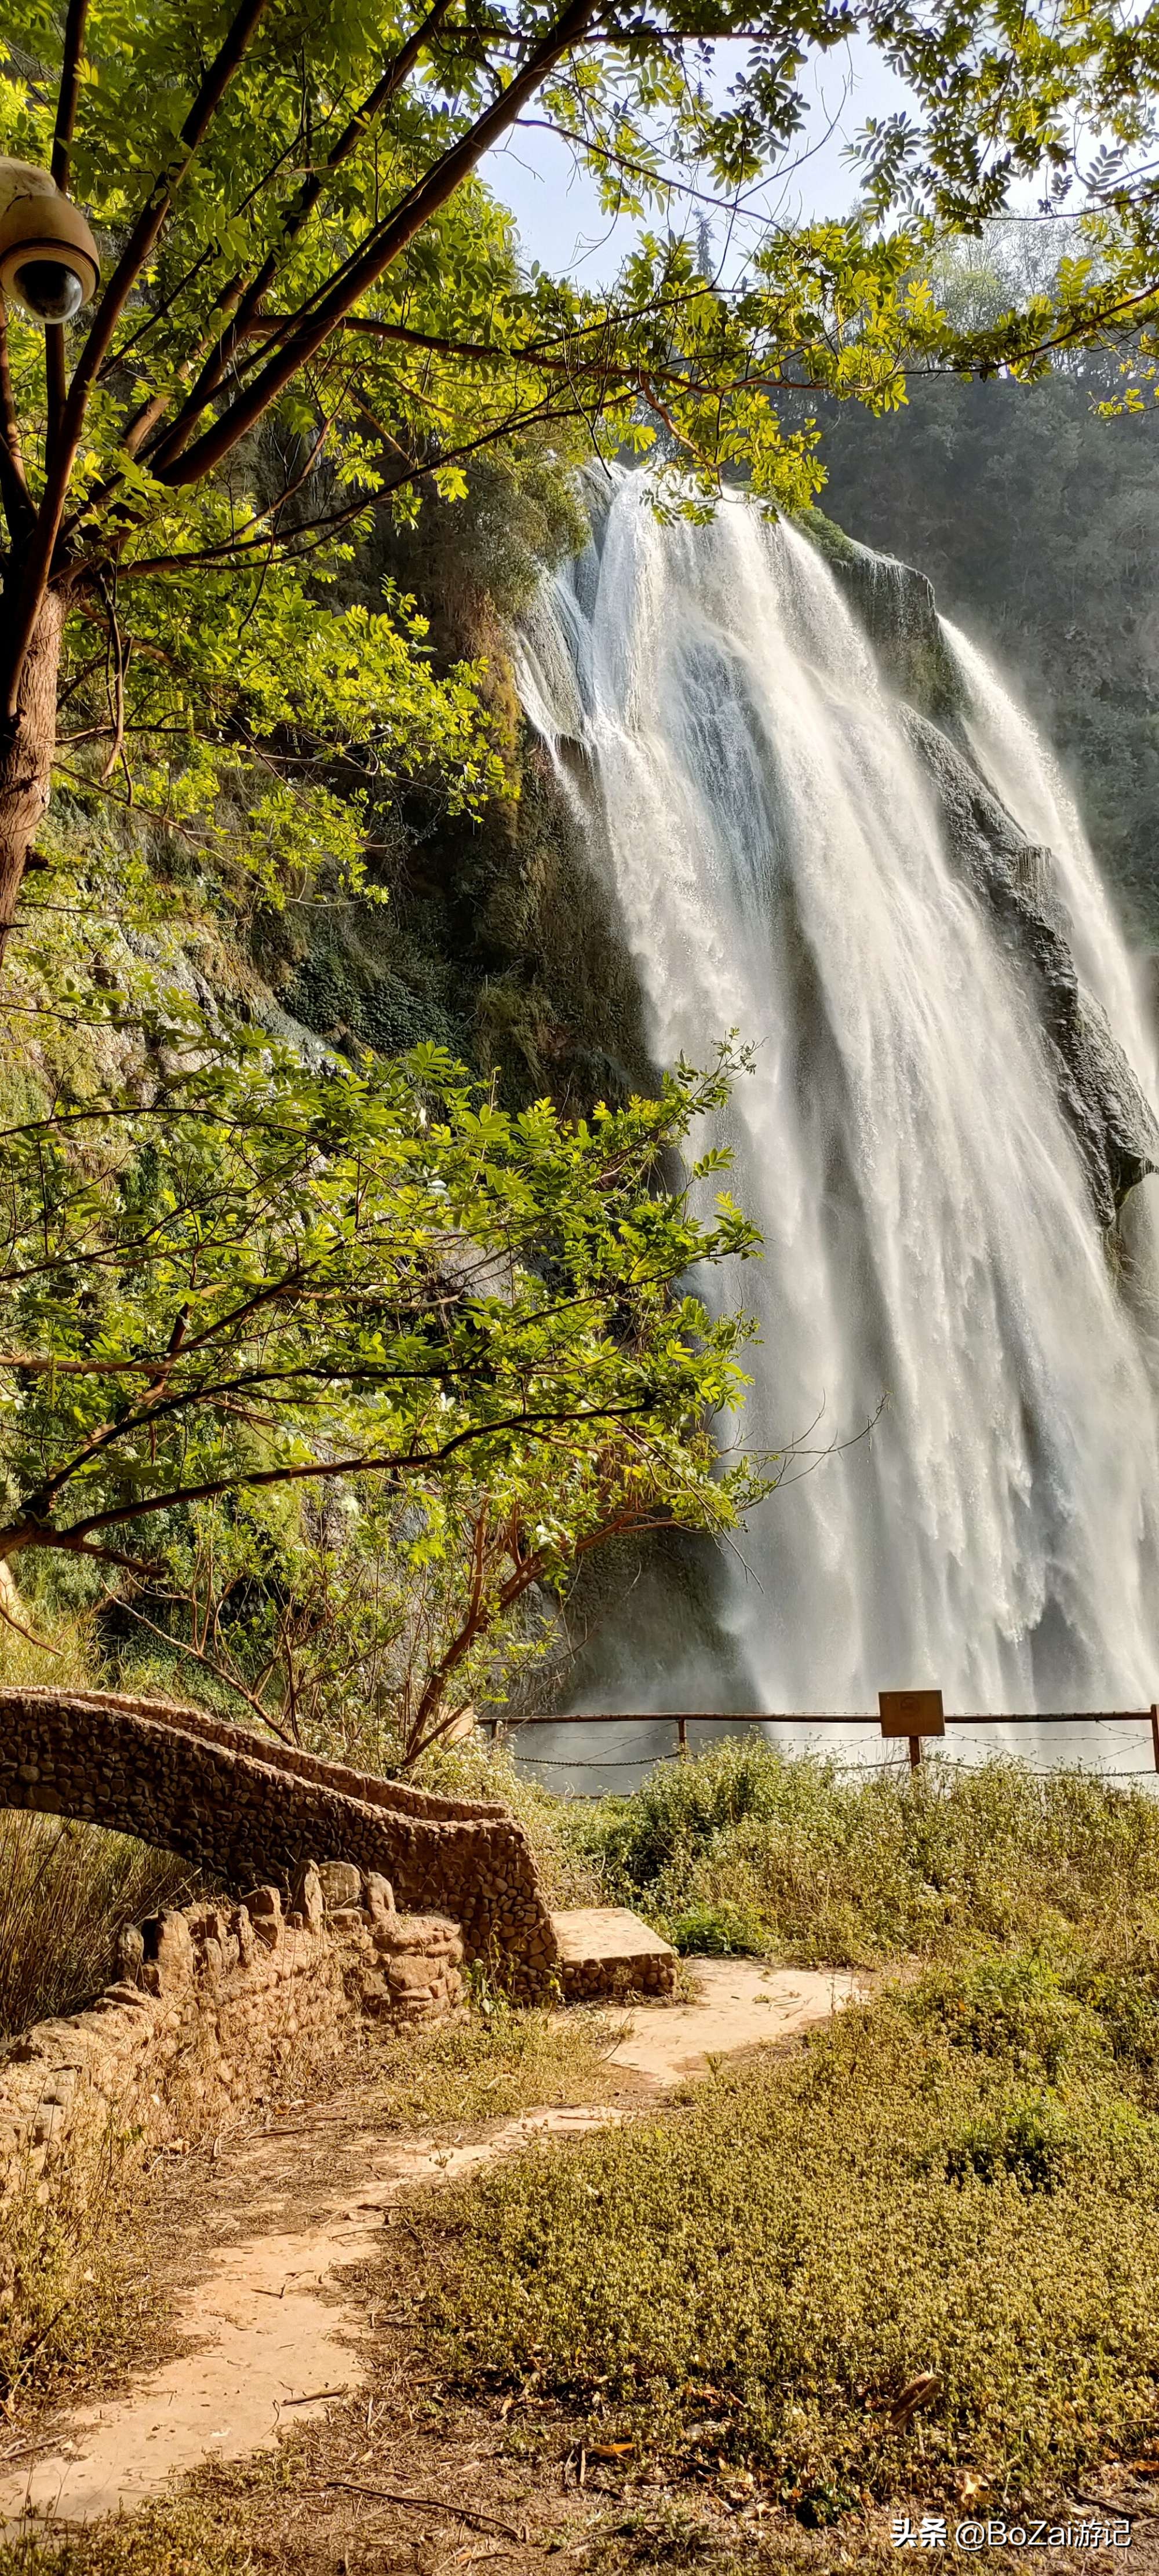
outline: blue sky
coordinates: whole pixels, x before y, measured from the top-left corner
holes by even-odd
[[[634,226],[624,219],[612,225],[600,209],[595,188],[568,145],[537,129],[517,128],[505,143],[486,157],[481,173],[516,218],[524,257],[595,288],[613,278],[633,238]],[[881,116],[906,103],[907,91],[866,39],[862,38],[817,61],[804,79],[812,100],[805,130],[792,149],[788,168],[772,176],[764,196],[767,209],[782,221],[846,212],[856,193],[856,176],[843,157],[843,147],[870,116]],[[731,266],[735,267],[756,237],[756,226],[736,228]],[[718,257],[724,246],[724,224],[714,225],[714,244]],[[724,65],[718,81],[722,94],[729,74]]]

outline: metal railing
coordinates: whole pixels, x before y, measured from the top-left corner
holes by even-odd
[[[941,1690],[879,1692],[878,1718],[883,1741],[907,1742],[911,1769],[919,1768],[924,1743],[945,1734],[948,1727],[1130,1725],[1149,1726],[1154,1769],[1159,1774],[1159,1702],[1141,1710],[1052,1712],[1027,1714],[985,1712],[944,1714]],[[817,1728],[864,1727],[875,1722],[871,1712],[841,1713],[662,1711],[519,1713],[486,1721],[498,1741],[529,1726],[673,1726],[676,1730],[676,1751],[687,1755],[689,1725],[721,1725],[734,1728],[775,1724]]]

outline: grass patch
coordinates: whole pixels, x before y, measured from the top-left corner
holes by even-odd
[[[0,2544],[0,2576],[247,2576],[257,2562],[238,2529],[221,2523],[201,2505],[183,2502],[171,2505],[147,2507],[128,2517],[111,2518],[61,2541],[31,2534]]]
[[[954,2498],[968,2475],[979,2491],[1012,2500],[1056,2493],[1095,2459],[1141,2446],[1154,2424],[1159,2386],[1159,2132],[1146,2053],[1124,2054],[1113,1981],[1076,1952],[1066,1962],[974,1960],[842,2017],[794,2057],[716,2073],[677,2113],[562,2150],[544,2145],[460,2192],[427,2222],[445,2237],[446,2269],[427,2306],[459,2384],[481,2390],[531,2389],[613,2437],[631,2438],[692,2475],[747,2472],[814,2524],[908,2490]],[[908,2422],[894,2419],[900,2393],[923,2372],[936,2375],[928,2403]],[[1146,1956],[1120,1962],[1159,2013],[1153,1965]]]
[[[721,1898],[714,1904],[700,1902],[665,1925],[668,1938],[680,1956],[765,1956],[769,1950],[770,1936],[767,1924],[749,1909]]]
[[[610,2100],[623,2085],[623,2074],[608,2062],[622,2027],[613,2015],[579,2009],[561,2021],[542,2008],[514,2010],[501,1998],[473,2011],[469,2021],[446,2029],[413,2032],[374,2048],[371,2102],[374,2119],[406,2131],[448,2123],[467,2127],[534,2108]]]
[[[124,2134],[110,2123],[103,2136],[92,2140],[54,2170],[47,2198],[32,2171],[5,2201],[0,2232],[0,2412],[12,2419],[19,2400],[34,2392],[43,2398],[59,2380],[73,2376],[96,2352],[106,2356],[129,2346],[142,2311],[132,2247],[139,2165]]]

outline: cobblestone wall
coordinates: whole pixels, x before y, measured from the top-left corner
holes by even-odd
[[[287,1749],[174,1704],[107,1694],[0,1688],[0,1805],[67,1814],[129,1833],[188,1858],[239,1892],[258,1879],[283,1877],[320,1850],[336,1852],[362,1870],[390,1879],[401,1907],[447,1915],[460,1927],[467,1960],[485,1960],[521,2001],[544,1995],[558,1966],[558,1947],[529,1844],[519,1824],[501,1804],[444,1799]]]
[[[55,2165],[106,2130],[121,2139],[137,2128],[147,2137],[213,2133],[255,2102],[295,2046],[306,2049],[312,2070],[345,2048],[358,2016],[387,2032],[455,2019],[466,2010],[461,1939],[456,1924],[440,1916],[400,1913],[386,1878],[340,1861],[297,1868],[286,1905],[276,1884],[259,1885],[241,1904],[222,1902],[169,1911],[122,1935],[119,1979],[82,2012],[38,2024],[0,2050],[0,2203],[30,2183],[44,2189]]]

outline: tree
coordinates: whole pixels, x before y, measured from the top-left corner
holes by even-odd
[[[318,1497],[276,1496],[272,1509],[250,1502],[195,1507],[166,1551],[164,1570],[111,1579],[103,1607],[102,1643],[118,1648],[128,1681],[139,1687],[141,1672],[189,1681],[284,1740],[376,1772],[410,1769],[485,1703],[506,1703],[525,1675],[562,1670],[571,1650],[567,1613],[572,1581],[587,1554],[617,1537],[679,1526],[661,1484],[625,1493],[612,1444],[571,1476],[551,1451],[531,1450],[489,1486],[461,1472],[440,1487],[416,1478],[403,1496],[364,1483],[358,1497],[345,1481]]]
[[[756,1248],[755,1232],[722,1194],[709,1221],[693,1214],[693,1197],[728,1159],[709,1145],[678,1184],[664,1177],[695,1123],[720,1110],[740,1060],[724,1052],[708,1074],[681,1065],[660,1094],[568,1125],[546,1101],[512,1118],[439,1049],[392,1063],[308,1065],[251,1029],[214,1030],[193,1013],[144,1017],[127,996],[87,1020],[127,1051],[118,1081],[72,1088],[3,1132],[0,1247],[0,1456],[8,1489],[0,1558],[11,1574],[53,1564],[103,1570],[135,1608],[278,1724],[290,1723],[304,1648],[334,1658],[334,1596],[344,1599],[346,1663],[392,1637],[366,1620],[368,1582],[393,1550],[395,1641],[425,1616],[422,1568],[436,1568],[444,1593],[426,1623],[421,1680],[391,1683],[406,1759],[439,1734],[450,1694],[478,1673],[485,1641],[536,1585],[559,1588],[577,1559],[612,1536],[662,1526],[726,1532],[777,1478],[777,1462],[720,1452],[714,1432],[741,1401],[747,1320],[739,1310],[710,1315],[686,1282]],[[303,1519],[300,1503],[342,1494],[354,1517],[344,1534]]]
[[[1047,167],[1059,185],[1085,117],[1145,156],[1152,74],[1149,13],[1126,26],[1077,0],[1043,17],[985,0],[925,16],[912,0],[766,0],[757,17],[738,0],[669,0],[657,11],[614,0],[429,0],[299,7],[299,0],[68,0],[62,26],[45,0],[18,0],[7,14],[0,147],[44,165],[92,210],[107,268],[91,317],[41,333],[14,312],[0,347],[0,485],[7,528],[0,644],[0,947],[7,935],[50,790],[59,691],[80,716],[77,757],[98,791],[146,802],[156,780],[165,818],[196,832],[232,798],[232,846],[268,873],[308,871],[331,841],[356,880],[365,836],[365,784],[385,762],[431,766],[468,805],[496,784],[469,690],[434,686],[405,601],[326,607],[371,509],[412,505],[419,487],[454,495],[469,457],[539,429],[601,449],[653,446],[705,506],[729,465],[775,504],[803,506],[820,479],[811,427],[785,427],[777,403],[786,385],[891,405],[904,398],[904,364],[1043,363],[1052,299],[973,334],[952,329],[919,274],[931,226],[972,228],[1002,205],[1011,180]],[[487,149],[528,118],[562,135],[599,179],[608,208],[652,220],[609,297],[517,268],[509,225],[477,176]],[[805,118],[806,65],[861,29],[908,82],[915,109],[866,133],[867,216],[790,228],[762,212],[769,170],[784,179]],[[726,207],[733,267],[706,278],[695,227],[707,203]],[[1064,283],[1072,334],[1110,309],[1078,261]],[[1149,237],[1119,245],[1110,269],[1150,258]],[[179,791],[173,759],[193,735],[197,751]],[[897,232],[881,221],[899,198],[910,209]],[[730,44],[727,91],[712,48]],[[1098,203],[1120,221],[1107,174]]]

